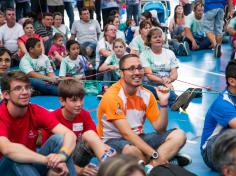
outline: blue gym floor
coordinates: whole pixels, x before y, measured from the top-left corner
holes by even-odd
[[[201,157],[199,148],[200,144],[201,132],[203,127],[204,119],[207,110],[217,96],[219,91],[223,90],[225,86],[225,82],[224,71],[227,64],[230,58],[231,50],[229,44],[222,46],[223,54],[221,58],[215,59],[213,56],[213,50],[208,50],[193,52],[191,56],[182,57],[178,57],[180,62],[180,66],[178,70],[179,75],[177,80],[174,84],[175,90],[177,94],[180,94],[190,87],[199,87],[203,88],[203,98],[195,98],[190,104],[186,111],[187,112],[173,112],[169,110],[169,124],[168,128],[172,128],[177,127],[185,131],[188,139],[186,144],[180,152],[190,155],[192,159],[192,163],[185,168],[200,176],[215,176],[219,174],[211,171],[204,163]],[[59,107],[60,105],[57,97],[47,96],[32,97],[32,103],[36,103],[49,109],[54,109]],[[93,97],[89,95],[85,97],[85,101],[84,108],[90,111],[93,118],[95,122],[97,122],[96,115],[96,109],[99,102],[94,95]],[[149,123],[146,121],[145,127],[145,131],[149,132],[153,130]]]

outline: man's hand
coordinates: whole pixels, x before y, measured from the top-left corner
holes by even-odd
[[[170,89],[164,86],[159,86],[155,88],[157,95],[160,101],[160,104],[168,104],[168,100],[170,93],[169,94]]]
[[[162,77],[163,82],[164,86],[166,84],[170,84],[171,83],[171,79],[168,77]]]
[[[67,176],[69,172],[69,171],[65,163],[59,163],[57,167],[53,169],[50,169],[47,175],[48,176]]]
[[[81,176],[96,176],[97,174],[97,170],[98,172],[97,166],[91,163],[90,163],[87,165],[82,169],[81,170],[79,174]]]
[[[199,47],[196,42],[197,41],[193,41],[192,44],[192,50],[196,50],[200,48]]]
[[[53,169],[54,169],[55,167],[56,169],[59,164],[60,163],[64,162],[66,161],[66,157],[64,155],[60,154],[59,154],[51,153],[53,154],[49,154],[47,157],[47,166]]]

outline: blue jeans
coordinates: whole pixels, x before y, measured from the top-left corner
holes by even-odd
[[[38,91],[44,95],[52,95],[57,96],[58,94],[58,92],[57,85],[50,83],[47,82],[41,79],[33,78],[31,80],[30,78],[31,84],[31,85],[34,89]]]
[[[171,130],[166,131],[162,133],[156,132],[158,131],[154,132],[145,134],[142,134],[138,137],[141,137],[143,141],[144,141],[150,146],[155,149],[159,148],[159,146],[160,146],[164,143],[166,139],[172,131],[176,130],[175,129],[171,129]],[[123,148],[127,145],[131,145],[131,142],[123,138],[113,138],[106,141],[106,144],[110,146],[116,150],[118,154],[119,153],[122,153]]]
[[[209,41],[208,37],[203,37],[201,38],[194,38],[196,42],[199,47],[198,51],[199,50],[209,49],[209,47],[211,44],[210,39]],[[192,43],[187,37],[183,40],[187,42],[188,42],[190,50],[191,48],[192,50]]]
[[[0,160],[0,172],[2,176],[35,176],[46,175],[49,169],[46,165],[39,164],[33,163],[19,163],[12,160],[6,157],[5,157]],[[42,155],[46,156],[51,153],[57,153],[60,149],[63,144],[63,137],[60,135],[53,135],[48,139],[39,151],[38,153],[42,154]],[[71,157],[67,160],[66,164],[68,168],[70,176],[76,176],[76,174],[72,158]]]
[[[14,1],[12,0],[0,0],[0,8],[2,12],[6,12],[4,11],[8,8],[13,8],[14,10]]]
[[[70,30],[74,21],[74,14],[73,9],[72,2],[64,2],[64,7],[66,11],[69,18],[70,26]]]
[[[22,2],[20,3],[16,3],[16,19],[17,21],[27,14],[27,13],[31,11],[30,5],[29,2]]]
[[[137,4],[127,4],[127,17],[128,19],[132,19],[132,15],[133,17],[133,18],[137,26],[139,23],[139,3],[135,3]]]
[[[104,84],[105,85],[109,86],[114,83],[108,81],[118,81],[119,77],[115,72],[116,71],[111,71],[109,72],[105,72],[103,76],[103,81],[105,81]]]

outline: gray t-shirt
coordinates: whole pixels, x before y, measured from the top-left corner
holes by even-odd
[[[71,34],[75,34],[77,38],[77,40],[80,44],[86,42],[97,42],[98,38],[98,36],[101,32],[101,29],[99,23],[98,24],[97,20],[91,20],[88,22],[87,23],[81,20],[77,20],[79,21],[74,21],[74,22],[71,29]]]

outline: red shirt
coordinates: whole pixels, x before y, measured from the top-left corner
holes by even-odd
[[[64,56],[65,51],[65,47],[64,46],[60,46],[55,44],[52,44],[48,53],[48,56],[54,58],[55,56],[54,52],[57,51],[60,56]]]
[[[89,112],[83,109],[81,111],[78,115],[76,115],[72,121],[68,120],[63,116],[62,112],[62,108],[60,108],[50,113],[54,114],[58,121],[74,132],[77,137],[77,139],[79,139],[81,135],[85,132],[89,130],[92,130],[96,132],[96,126],[89,113]]]
[[[0,105],[0,136],[4,136],[8,138],[11,142],[23,144],[24,145],[30,149],[34,151],[36,151],[36,143],[38,136],[38,130],[41,129],[52,130],[55,126],[59,124],[59,123],[50,113],[50,112],[43,108],[35,104],[29,104],[28,106],[28,110],[24,116],[16,118],[13,118],[9,113],[5,102]]]

